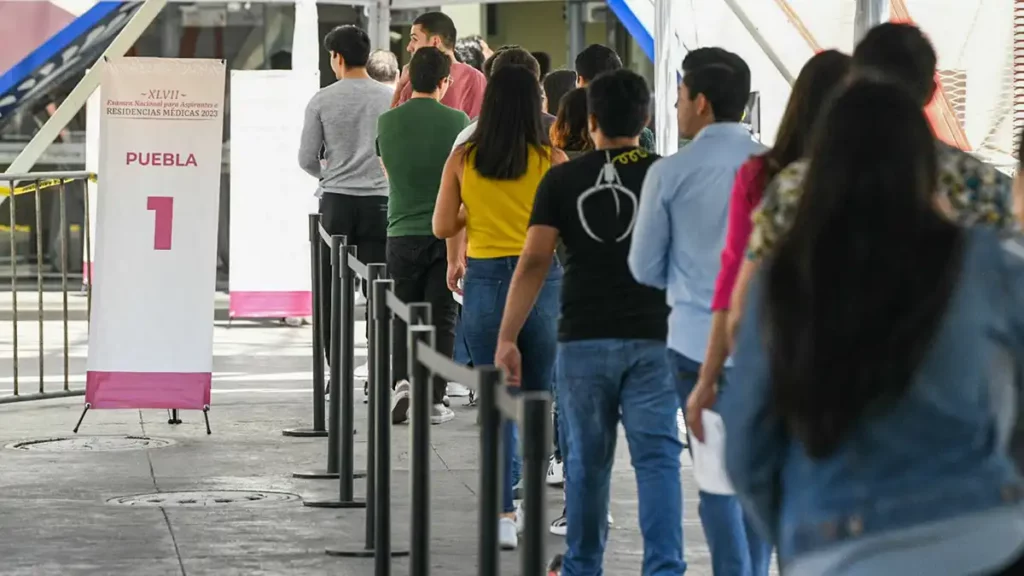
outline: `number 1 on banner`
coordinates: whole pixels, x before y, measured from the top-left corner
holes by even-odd
[[[152,196],[147,198],[147,210],[154,211],[155,226],[154,227],[154,250],[170,250],[172,242],[173,206],[173,197],[166,197]]]

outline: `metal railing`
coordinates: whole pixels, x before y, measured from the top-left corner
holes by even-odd
[[[85,389],[72,389],[70,385],[69,286],[69,278],[82,278],[82,274],[69,274],[69,235],[73,227],[68,224],[67,183],[95,180],[96,174],[89,172],[69,171],[16,174],[0,174],[0,199],[7,203],[7,235],[9,248],[6,267],[10,275],[10,330],[12,389],[9,395],[6,390],[0,391],[0,404],[33,400],[83,395]],[[62,387],[58,390],[46,389],[46,361],[48,357],[44,325],[48,311],[45,305],[46,279],[53,276],[44,271],[46,261],[44,250],[43,201],[41,196],[45,193],[57,194],[59,222],[59,270],[61,301],[60,313],[63,368]],[[30,311],[19,308],[19,280],[23,267],[31,267],[29,258],[21,263],[22,255],[18,249],[19,233],[26,232],[35,239],[35,273],[36,307],[35,314],[38,342],[38,374],[25,377],[20,356],[21,337],[19,323],[32,315]],[[34,195],[34,226],[21,226],[18,219],[19,198],[28,194]],[[86,254],[91,254],[88,192],[83,191],[84,217],[82,227]],[[87,301],[86,322],[91,311],[91,282],[82,282]],[[22,384],[23,378],[37,380],[38,385],[33,392],[25,393]],[[84,265],[83,273],[91,274],[91,266]]]
[[[551,443],[550,392],[516,392],[506,386],[501,372],[493,367],[467,368],[436,350],[431,306],[426,303],[406,303],[396,296],[383,264],[362,264],[342,236],[328,236],[314,215],[310,219],[315,251],[329,244],[332,252],[331,264],[330,353],[331,379],[328,431],[328,469],[333,455],[338,457],[339,499],[305,502],[309,507],[365,508],[363,544],[327,549],[329,555],[353,557],[374,557],[375,576],[390,576],[392,557],[410,555],[410,575],[427,576],[430,572],[430,443],[432,392],[434,376],[465,385],[476,392],[481,418],[478,571],[483,576],[499,575],[499,548],[498,525],[501,508],[503,428],[508,421],[520,422],[522,433],[525,530],[521,558],[523,575],[540,576],[545,570],[546,505],[545,474]],[[392,544],[391,489],[391,351],[406,346],[410,379],[410,480],[411,500],[409,549],[396,549]],[[367,279],[371,288],[367,294],[369,375],[367,477],[365,501],[353,498],[353,369],[355,316],[354,289],[356,276]],[[316,423],[317,397],[323,398],[322,366],[318,372],[317,358],[322,358],[322,336],[318,294],[320,258],[314,254],[314,419]],[[393,322],[404,322],[407,326],[405,342],[393,341]]]

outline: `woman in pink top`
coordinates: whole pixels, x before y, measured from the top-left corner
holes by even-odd
[[[761,201],[764,189],[781,170],[804,155],[815,119],[831,94],[847,75],[850,67],[850,56],[834,50],[817,53],[805,64],[795,83],[776,138],[775,146],[765,154],[751,158],[738,170],[731,195],[725,244],[721,254],[721,265],[712,302],[713,318],[706,354],[699,379],[687,402],[686,421],[696,438],[703,441],[701,410],[712,409],[717,395],[716,383],[720,381],[728,356],[727,321],[731,295],[742,263],[752,227],[751,214]]]

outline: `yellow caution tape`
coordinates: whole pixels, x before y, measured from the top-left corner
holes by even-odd
[[[47,179],[25,186],[16,187],[12,190],[14,195],[20,195],[55,187],[82,179],[80,176],[79,178],[51,179]],[[12,193],[11,187],[0,186],[0,197],[10,196]],[[96,175],[91,175],[86,178],[93,183],[97,181]]]

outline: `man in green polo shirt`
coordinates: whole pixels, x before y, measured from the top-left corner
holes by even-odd
[[[412,93],[410,100],[378,117],[377,149],[390,183],[388,214],[386,261],[388,272],[394,283],[395,295],[405,302],[429,302],[432,306],[432,319],[436,329],[436,345],[439,352],[451,356],[454,345],[454,331],[457,309],[446,282],[447,258],[445,242],[432,234],[431,220],[444,166],[456,137],[470,122],[465,112],[443,106],[440,102],[451,84],[451,59],[435,47],[421,47],[414,55],[408,68]],[[395,346],[392,358],[392,372],[395,391],[391,417],[395,424],[408,419],[409,395],[408,370],[405,346]],[[438,424],[451,420],[455,413],[443,404],[447,381],[436,377],[433,387],[432,423]],[[400,343],[406,339],[405,328],[399,321],[394,328],[394,339]]]

